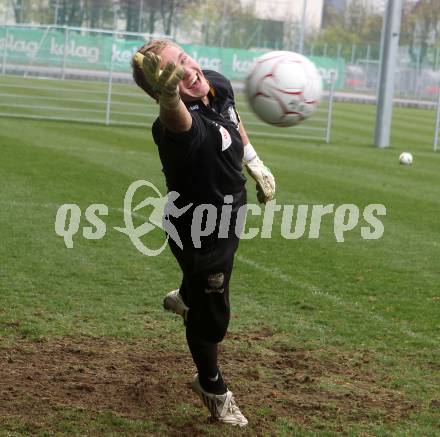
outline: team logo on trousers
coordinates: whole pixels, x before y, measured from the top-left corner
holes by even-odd
[[[207,279],[208,287],[210,288],[206,288],[205,291],[206,294],[213,293],[223,293],[224,291],[223,285],[224,283],[224,274],[222,273],[215,273],[210,275],[209,275]]]

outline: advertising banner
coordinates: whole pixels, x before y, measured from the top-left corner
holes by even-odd
[[[141,40],[129,40],[115,38],[109,34],[59,29],[33,29],[2,27],[0,31],[0,51],[7,62],[54,66],[61,66],[65,62],[69,68],[87,68],[99,70],[106,70],[110,68],[118,72],[130,71],[130,60],[135,50],[145,42]],[[243,80],[257,58],[268,51],[261,50],[249,50],[229,48],[223,48],[183,44],[184,50],[200,64],[203,69],[212,69],[220,72],[231,80]],[[324,85],[328,87],[332,73],[335,74],[337,88],[342,88],[344,84],[344,76],[345,64],[343,59],[334,59],[326,57],[312,56],[310,58],[318,68],[324,80]]]

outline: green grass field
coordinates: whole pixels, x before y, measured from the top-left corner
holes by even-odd
[[[186,348],[182,322],[161,309],[162,295],[179,285],[180,273],[169,249],[156,257],[143,257],[126,237],[111,228],[123,225],[123,199],[128,186],[137,179],[148,179],[164,192],[164,182],[156,149],[147,128],[7,118],[0,118],[0,214],[1,232],[0,261],[0,435],[284,435],[373,435],[440,436],[440,237],[440,155],[431,152],[434,112],[396,108],[391,149],[379,150],[371,146],[375,107],[336,103],[332,144],[292,139],[255,137],[254,145],[277,178],[278,204],[357,204],[361,210],[368,204],[381,203],[387,208],[382,239],[366,241],[360,237],[360,225],[346,235],[345,243],[335,242],[332,216],[324,216],[319,239],[286,240],[280,236],[280,217],[276,217],[272,238],[241,241],[231,285],[232,317],[228,336],[222,345],[220,363],[227,380],[250,423],[246,430],[232,430],[207,422],[207,414],[187,385],[195,371]],[[54,230],[55,215],[60,204],[77,203],[83,211],[80,231],[73,237],[74,249],[68,249]],[[92,203],[105,203],[109,208],[106,237],[96,241],[83,239],[84,210]],[[414,153],[414,166],[398,166],[398,155],[404,150]],[[148,233],[148,245],[161,245],[162,232]],[[252,183],[248,184],[249,202],[257,201]],[[261,225],[258,217],[251,218],[250,225]]]

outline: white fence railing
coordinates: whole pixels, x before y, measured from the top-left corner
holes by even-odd
[[[150,126],[157,116],[157,105],[144,93],[135,86],[131,73],[130,60],[135,49],[156,35],[125,33],[78,28],[47,26],[5,26],[0,34],[0,116],[101,123],[108,125]],[[282,139],[292,139],[296,138],[324,142],[329,142],[331,138],[332,112],[335,78],[333,78],[330,90],[326,93],[317,113],[305,123],[289,130],[268,126],[257,119],[245,106],[244,99],[238,98],[240,113],[251,135]],[[238,91],[241,83],[234,83]]]

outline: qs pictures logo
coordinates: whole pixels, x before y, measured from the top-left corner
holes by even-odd
[[[386,207],[381,204],[370,204],[360,208],[355,204],[299,205],[280,205],[274,200],[267,202],[264,207],[254,204],[241,205],[235,213],[237,220],[231,220],[234,200],[232,195],[224,195],[224,203],[220,207],[210,204],[196,204],[190,203],[180,209],[175,203],[180,193],[173,191],[163,196],[153,183],[143,180],[139,180],[132,183],[126,192],[122,209],[115,208],[111,209],[123,213],[124,226],[114,226],[112,229],[127,236],[139,252],[147,256],[156,256],[163,252],[170,238],[183,250],[182,241],[171,219],[179,217],[187,212],[191,215],[191,237],[193,248],[200,248],[202,238],[217,232],[217,238],[229,238],[231,224],[236,236],[241,239],[272,238],[273,233],[279,233],[282,238],[292,240],[303,238],[316,239],[321,237],[322,220],[332,221],[332,232],[337,243],[344,243],[347,234],[357,233],[364,240],[378,240],[384,235],[384,224],[379,217],[386,216]],[[63,238],[67,248],[73,248],[73,237],[79,232],[82,212],[78,204],[65,204],[58,209],[55,221],[55,233]],[[104,237],[107,231],[107,226],[102,217],[109,215],[110,208],[103,204],[92,204],[85,211],[85,218],[90,226],[83,226],[82,231],[83,237],[90,240],[98,240]],[[152,248],[147,245],[145,236],[157,228],[163,229],[163,243],[157,248]],[[140,197],[136,194],[141,190],[149,189],[153,196],[148,196],[133,208],[134,199]],[[248,215],[261,218],[261,226],[246,228]],[[138,212],[147,206],[152,211],[148,217]],[[278,225],[274,221],[276,214]],[[136,225],[142,219],[142,224]]]

